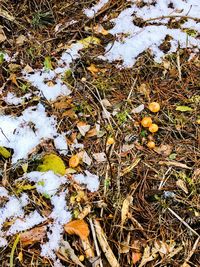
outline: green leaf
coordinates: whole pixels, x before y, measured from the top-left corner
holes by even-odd
[[[178,111],[185,112],[194,110],[190,107],[186,106],[177,106],[176,109]]]
[[[4,157],[4,158],[8,158],[11,157],[11,153],[5,148],[4,147],[0,147],[0,155]]]
[[[37,169],[37,170],[41,172],[45,172],[51,170],[56,174],[64,175],[66,171],[64,162],[63,161],[60,157],[54,154],[47,154],[49,155],[45,155],[42,160],[43,162],[43,164],[39,165]]]
[[[177,159],[176,158],[177,154],[175,153],[171,153],[173,154],[170,154],[168,158],[171,160]]]
[[[44,67],[46,71],[51,70],[53,69],[50,56],[46,56],[48,57],[45,57],[44,63]]]

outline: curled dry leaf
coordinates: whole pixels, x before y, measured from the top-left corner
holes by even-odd
[[[186,184],[182,179],[178,179],[176,182],[177,187],[178,187],[183,190],[186,194],[188,194],[188,190]]]
[[[46,234],[46,226],[42,226],[40,227],[36,227],[30,230],[20,234],[20,240],[23,247],[34,244],[35,243],[40,242],[45,238]]]
[[[84,220],[76,220],[72,221],[64,225],[64,228],[67,233],[71,235],[73,235],[74,234],[79,236],[82,240],[86,240],[88,238],[89,234],[89,228],[87,224]]]

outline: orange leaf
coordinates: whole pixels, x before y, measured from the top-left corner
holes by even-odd
[[[97,68],[96,67],[94,64],[92,64],[88,67],[86,68],[94,75],[99,72],[99,69]]]
[[[77,155],[73,155],[69,160],[69,166],[70,168],[74,168],[78,166],[80,162],[80,160],[78,156]]]
[[[36,227],[30,230],[20,234],[20,240],[22,244],[23,247],[42,241],[45,237],[46,235],[46,226],[42,226],[40,227]]]
[[[141,259],[142,254],[139,252],[132,252],[132,263],[135,264]]]
[[[64,228],[67,233],[71,235],[73,235],[74,234],[79,236],[82,240],[86,240],[88,238],[89,234],[89,228],[87,224],[84,220],[76,220],[72,221],[64,225]]]

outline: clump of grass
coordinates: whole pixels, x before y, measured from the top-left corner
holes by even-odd
[[[48,11],[48,12],[37,11],[37,12],[33,14],[32,23],[33,27],[36,28],[40,28],[46,26],[52,25],[54,22],[54,18],[52,12]]]

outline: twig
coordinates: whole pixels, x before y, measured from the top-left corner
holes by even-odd
[[[99,263],[101,267],[103,267],[103,264],[101,258],[100,259],[101,255],[100,250],[98,244],[96,235],[94,225],[91,218],[90,220],[89,218],[89,221],[91,229],[94,242],[94,244],[96,251],[97,255],[99,258]]]
[[[167,209],[182,223],[193,233],[199,237],[200,237],[200,235],[186,223],[181,217],[170,208],[168,207]]]
[[[147,22],[157,20],[168,18],[177,18],[190,19],[200,21],[200,19],[198,18],[193,17],[184,15],[170,15],[166,16],[162,16],[149,19],[144,22]]]
[[[178,50],[177,55],[177,65],[179,77],[179,81],[182,81],[181,69],[180,60],[180,54]]]
[[[187,264],[190,259],[194,253],[197,247],[200,240],[200,235],[196,240],[192,248],[192,249],[187,257],[184,262],[181,266],[182,267],[188,266],[187,265]]]
[[[101,248],[103,251],[110,265],[110,266],[115,267],[120,267],[120,266],[114,254],[109,245],[105,234],[103,230],[100,225],[99,221],[95,220],[94,219],[95,231],[96,229],[97,238],[100,244]]]

